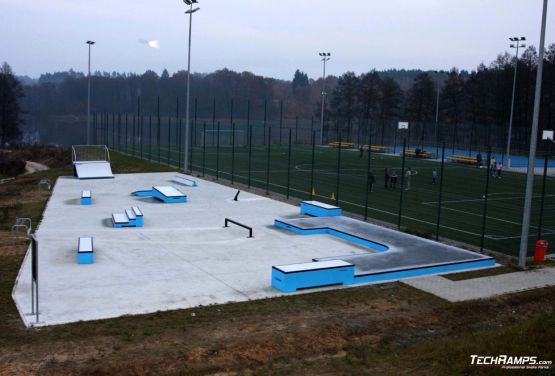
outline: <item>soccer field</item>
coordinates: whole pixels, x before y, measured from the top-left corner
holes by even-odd
[[[456,240],[480,246],[484,229],[484,248],[512,255],[518,255],[525,187],[525,174],[504,172],[500,178],[490,176],[486,212],[484,195],[486,191],[487,169],[447,162],[444,165],[440,219],[437,227],[440,190],[439,177],[436,185],[432,183],[432,170],[440,172],[441,162],[407,157],[405,161],[405,170],[410,167],[413,172],[410,190],[401,191],[402,157],[373,153],[370,163],[370,169],[375,177],[374,189],[367,195],[367,178],[368,158],[366,152],[361,156],[358,150],[341,149],[317,146],[314,151],[314,169],[312,147],[308,145],[292,145],[290,155],[288,145],[271,145],[268,153],[268,146],[253,146],[251,150],[246,146],[194,147],[190,156],[194,173],[215,177],[259,188],[300,199],[309,199],[313,188],[316,200],[340,206],[346,211],[387,222],[397,225],[399,218],[402,193],[401,228],[435,237],[438,228],[440,237]],[[542,230],[542,237],[555,245],[555,179],[548,176],[545,191]],[[533,253],[533,243],[537,240],[541,202],[542,177],[536,176],[535,181],[529,253]],[[177,166],[182,164],[182,152],[176,144],[170,149],[162,146],[158,156],[158,147],[152,147],[152,159]],[[384,186],[385,168],[394,169],[399,176],[395,190]],[[149,159],[147,148],[143,147],[142,157]],[[140,157],[140,151],[136,148],[135,155]]]

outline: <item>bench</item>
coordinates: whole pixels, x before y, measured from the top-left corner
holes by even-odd
[[[16,219],[15,223],[12,227],[12,235],[13,239],[18,238],[19,238],[19,233],[22,229],[25,233],[25,237],[29,236],[31,232],[32,229],[31,220],[30,218],[16,217]]]
[[[81,205],[90,205],[92,204],[92,200],[91,191],[89,190],[84,190],[83,192],[82,190],[81,201]]]
[[[300,205],[301,213],[312,216],[340,216],[342,213],[342,209],[338,207],[317,201],[302,201]]]
[[[94,262],[93,237],[79,237],[78,241],[77,256],[77,264],[91,264]]]
[[[327,261],[312,262],[275,266],[272,267],[272,287],[284,292],[293,292],[302,289],[328,286],[339,285],[348,285],[354,283],[354,278],[355,268],[353,264],[342,260],[331,260]]]
[[[112,219],[113,227],[117,228],[128,227],[143,227],[143,213],[139,208],[134,206],[129,209],[125,209],[124,213],[112,213]]]
[[[39,181],[38,186],[38,188],[39,192],[42,188],[44,185],[50,192],[51,188],[51,183],[49,179],[43,179]]]
[[[335,148],[339,147],[342,148],[352,148],[354,147],[354,143],[350,142],[345,142],[333,141],[335,142],[330,142],[328,145]]]
[[[173,180],[173,182],[187,186],[192,187],[197,187],[198,185],[196,181],[191,179],[186,178],[181,176],[175,176]]]
[[[386,153],[388,152],[388,148],[384,146],[378,145],[372,145],[371,144],[370,149],[372,152],[381,153]],[[360,147],[364,150],[368,150],[368,145],[363,145]]]
[[[452,156],[448,157],[451,162],[464,163],[468,164],[472,164],[476,165],[477,163],[476,157],[459,155],[450,155]]]
[[[424,158],[429,159],[434,158],[435,154],[432,152],[420,150],[405,150],[405,155],[412,157],[419,158]]]

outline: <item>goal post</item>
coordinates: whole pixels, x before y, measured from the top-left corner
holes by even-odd
[[[201,132],[200,146],[206,145],[207,146],[215,146],[219,144],[221,146],[231,146],[234,141],[235,146],[243,146],[247,145],[246,134],[244,130],[206,130]]]
[[[106,145],[72,145],[72,163],[81,162],[92,162],[103,161],[110,162],[110,158],[109,151]]]

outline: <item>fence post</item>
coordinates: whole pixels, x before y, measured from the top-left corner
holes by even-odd
[[[315,156],[315,141],[316,133],[313,129],[312,132],[312,143],[311,164],[311,172],[310,187],[309,192],[310,200],[313,200],[315,195],[313,193],[315,188],[314,187],[314,176]],[[312,124],[314,118],[312,116]]]
[[[440,240],[439,239],[439,235],[441,216],[442,201],[444,170],[445,148],[445,140],[442,145],[442,154],[441,158],[440,175],[439,189],[438,206],[437,218],[436,229],[436,241]]]
[[[152,159],[151,146],[152,148],[152,115],[149,115],[149,143],[148,147],[149,161],[153,160]]]
[[[263,126],[263,144],[267,143],[266,142],[266,135],[267,117],[267,99],[265,99],[264,103],[264,107]]]
[[[487,212],[488,197],[489,189],[490,171],[491,157],[491,144],[488,147],[487,165],[486,172],[486,178],[485,193],[483,197],[484,200],[483,205],[482,229],[481,234],[480,247],[480,251],[483,251],[484,247],[486,226]]]
[[[233,127],[233,118],[234,106],[234,102],[233,97],[230,101],[230,129],[234,128]]]
[[[183,150],[183,142],[182,138],[183,136],[183,132],[182,119],[178,117],[176,119],[176,126],[178,130],[178,136],[177,134],[178,144],[178,169],[182,169],[182,160]]]
[[[371,163],[371,134],[372,133],[368,132],[368,148],[367,175],[367,180],[366,193],[365,202],[364,217],[364,221],[366,221],[368,217],[368,207],[370,191],[371,187],[370,185]]]
[[[143,156],[142,141],[142,118],[140,110],[141,104],[141,97],[139,94],[137,97],[137,118],[138,128],[139,148],[139,153],[141,160]]]
[[[398,224],[398,230],[402,229],[401,228],[402,210],[403,203],[404,183],[405,172],[404,171],[405,167],[406,149],[407,145],[407,141],[408,140],[404,139],[402,153],[403,153],[402,158],[401,182],[400,203],[399,203]]]
[[[266,184],[266,194],[269,194],[270,174],[270,167],[271,139],[271,133],[272,128],[270,127],[269,126],[268,133],[268,144],[267,157],[266,176],[267,177]]]
[[[283,100],[280,100],[280,110],[279,127],[279,133],[280,131],[279,138],[279,143],[281,146],[282,142],[282,134],[283,116]]]
[[[126,112],[125,117],[125,153],[128,153],[128,115]]]
[[[191,119],[190,129],[189,140],[189,156],[190,154],[189,161],[189,169],[191,173],[192,176],[193,174],[193,142],[192,138],[194,133],[194,124],[195,124],[193,119]]]
[[[112,143],[111,147],[114,148],[115,142],[115,112],[112,112]]]
[[[298,144],[298,116],[296,116],[295,119],[295,144]]]
[[[160,146],[161,148],[161,128],[160,109],[160,98],[158,95],[157,100],[157,135],[158,155],[158,163],[160,163],[161,157]]]
[[[337,157],[337,169],[336,182],[336,186],[335,205],[339,207],[339,199],[340,179],[340,174],[341,154],[341,149],[342,149],[341,145],[342,141],[342,136],[340,131],[338,134],[338,139],[339,143]]]
[[[132,143],[132,156],[135,157],[135,151],[136,153],[135,147],[136,149],[135,141],[136,143],[135,134],[136,130],[135,121],[135,115],[133,115],[132,118],[132,139],[131,137]]]
[[[193,132],[193,134],[194,140],[192,140],[192,144],[197,144],[197,131],[196,133],[197,125],[197,115],[198,99],[199,98],[195,97],[194,106],[194,124],[195,132]]]
[[[220,179],[219,178],[219,160],[220,140],[220,123],[218,120],[217,127],[217,133],[216,138],[217,136],[216,153],[216,180]]]
[[[216,115],[216,99],[217,98],[213,97],[212,116],[212,131],[215,131],[216,129],[216,119],[215,121]],[[211,144],[213,145],[214,143],[214,136],[212,136]]]
[[[144,145],[143,136],[143,115],[140,115],[140,133],[139,137],[140,143],[140,156],[142,160],[143,158],[143,143]]]
[[[247,103],[247,121],[248,143],[249,147],[248,156],[248,174],[247,183],[249,189],[251,186],[251,178],[252,156],[252,127],[250,123],[250,98]]]
[[[289,129],[289,145],[288,149],[287,176],[287,183],[286,198],[289,199],[290,189],[290,180],[291,160],[291,156],[292,136],[292,131],[290,127]]]
[[[541,240],[543,220],[544,205],[545,191],[547,172],[548,164],[551,148],[551,140],[545,141],[548,143],[547,150],[545,155],[542,182],[542,187],[541,200],[539,218],[538,229],[538,233],[537,240]]]
[[[205,170],[206,154],[206,120],[204,120],[203,125],[203,154],[202,171],[202,175],[204,178],[205,174]]]
[[[234,172],[235,152],[235,123],[232,123],[232,138],[231,136],[232,142],[232,149],[231,168],[231,184],[234,185]]]
[[[118,112],[118,124],[117,129],[118,127],[117,134],[117,145],[118,151],[121,151],[121,114],[122,113]]]
[[[168,117],[168,146],[167,161],[167,165],[170,166],[171,164],[171,117]]]

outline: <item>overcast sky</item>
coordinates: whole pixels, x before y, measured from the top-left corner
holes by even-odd
[[[209,72],[226,67],[233,70],[286,79],[291,79],[296,68],[305,71],[312,79],[322,75],[322,66],[317,55],[318,51],[329,51],[333,56],[327,67],[330,74],[339,75],[349,70],[360,73],[375,69],[399,68],[448,69],[454,66],[471,71],[482,61],[488,64],[501,52],[508,50],[510,35],[526,36],[530,44],[539,45],[542,0],[354,0],[348,1],[312,0],[282,1],[260,0],[199,0],[200,9],[193,17],[192,72]],[[149,68],[160,73],[164,67],[171,73],[186,68],[187,54],[188,16],[183,13],[186,8],[181,0],[148,1],[144,0],[0,0],[0,61],[7,61],[18,75],[38,77],[41,73],[68,70],[87,71],[87,47],[84,41],[91,39],[98,43],[93,47],[92,70],[142,73]],[[552,1],[548,9],[546,44],[555,43],[555,6]],[[160,48],[152,48],[141,41],[158,40]]]

